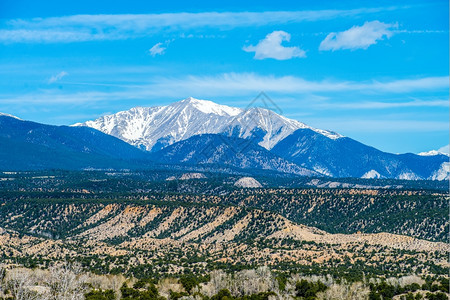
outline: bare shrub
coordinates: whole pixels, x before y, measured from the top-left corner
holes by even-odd
[[[425,282],[425,280],[424,280],[418,276],[414,275],[410,275],[408,276],[400,277],[398,280],[398,284],[402,287],[413,284],[415,283],[420,285],[421,287]]]
[[[108,290],[112,290],[116,292],[117,293],[119,292],[120,288],[126,280],[126,278],[122,275],[102,275],[88,274],[88,276],[86,280],[86,283],[91,284],[93,288],[97,289]]]
[[[245,270],[235,273],[234,275],[226,273],[220,270],[213,271],[210,275],[210,281],[202,285],[199,292],[210,297],[216,294],[223,289],[228,289],[234,297],[241,297],[245,295],[258,294],[256,293],[271,291],[278,292],[278,283],[277,281],[268,267],[261,267],[255,270]]]
[[[255,270],[245,270],[237,273],[232,281],[232,286],[230,287],[230,291],[233,296],[241,296],[255,294],[262,292],[273,291],[278,290],[278,283],[272,274],[272,273],[268,267],[261,267]]]
[[[162,296],[168,299],[169,299],[170,291],[177,292],[182,292],[184,291],[183,287],[176,278],[164,278],[159,281],[157,286],[159,294]]]
[[[39,299],[38,293],[31,288],[34,286],[34,281],[31,272],[26,269],[18,268],[7,272],[7,273],[3,281],[3,289],[8,290],[12,297],[17,300],[32,300]]]
[[[210,273],[210,280],[206,283],[201,284],[200,293],[210,297],[216,294],[222,289],[228,288],[229,286],[229,278],[227,274],[223,271],[221,270],[215,270]]]
[[[355,282],[357,283],[349,284],[344,283],[338,284],[333,284],[324,292],[317,294],[318,299],[325,300],[365,300],[369,298],[370,289],[361,282]]]
[[[84,294],[87,289],[86,283],[87,275],[83,273],[80,264],[62,264],[52,266],[49,270],[49,275],[47,279],[46,284],[50,289],[48,297],[49,300],[80,300],[84,299]]]

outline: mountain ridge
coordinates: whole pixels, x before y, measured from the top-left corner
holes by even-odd
[[[1,169],[14,170],[50,169],[56,168],[61,169],[108,168],[125,168],[135,166],[137,161],[146,160],[146,153],[114,137],[91,128],[47,125],[29,121],[25,121],[15,117],[0,114],[0,165]]]
[[[117,137],[135,146],[151,151],[157,151],[169,145],[198,134],[222,134],[236,137],[257,139],[259,145],[269,150],[279,141],[287,136],[297,129],[302,128],[309,128],[334,139],[342,136],[338,134],[327,130],[316,129],[296,120],[286,118],[268,109],[257,107],[243,109],[217,104],[208,100],[201,100],[190,97],[166,106],[142,107],[136,108],[101,117],[95,120],[76,124],[72,126],[88,126]]]
[[[301,166],[332,177],[392,178],[416,180],[419,179],[433,179],[434,172],[444,167],[449,158],[443,155],[435,156],[421,156],[410,153],[402,154],[395,154],[387,153],[366,145],[347,137],[336,140],[327,139],[320,135],[308,129],[299,129],[292,134],[281,141],[272,149],[272,152]]]
[[[178,142],[168,146],[161,150],[152,153],[153,159],[161,163],[197,165],[225,165],[243,169],[262,169],[307,176],[319,175],[318,173],[302,167],[288,161],[283,158],[248,140],[234,137],[228,137],[215,134],[200,134]]]
[[[220,172],[224,167],[245,170],[266,170],[308,176],[375,178],[389,178],[413,180],[444,180],[450,178],[450,163],[447,156],[435,153],[437,155],[395,154],[387,153],[331,131],[314,128],[298,121],[286,118],[269,109],[258,107],[244,109],[222,105],[206,100],[189,98],[165,106],[139,107],[70,126],[53,126],[25,121],[7,114],[0,114],[1,118],[19,126],[4,126],[0,142],[5,145],[0,157],[0,166],[4,168],[33,169],[70,168],[149,168],[155,163],[171,168],[208,167]],[[23,130],[19,135],[16,131],[31,124],[40,128],[37,132]],[[206,145],[210,148],[206,154],[202,152]]]
[[[243,138],[300,167],[314,171],[322,175],[333,177],[389,178],[416,180],[427,179],[443,179],[450,178],[448,159],[440,155],[390,154],[331,131],[314,128],[299,121],[286,118],[269,109],[258,107],[243,109],[217,104],[211,101],[189,98],[168,105],[144,108],[135,108],[75,125],[79,126],[89,126],[117,137],[137,147],[161,154],[160,159],[165,160],[168,153],[164,149],[184,141],[182,149],[191,149],[191,156],[198,153],[198,141],[193,137],[204,134],[216,134],[231,138]],[[178,156],[180,163],[193,160],[184,152],[185,158]],[[217,138],[215,147],[224,147],[224,142]],[[254,151],[251,155],[254,162],[257,155]],[[292,168],[284,169],[283,172],[292,172]],[[267,156],[262,149],[260,155]]]

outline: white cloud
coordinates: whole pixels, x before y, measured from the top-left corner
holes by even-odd
[[[393,35],[393,31],[391,29],[399,27],[395,24],[388,24],[377,21],[370,22],[366,22],[361,26],[355,26],[343,32],[333,32],[327,35],[325,39],[321,43],[318,50],[331,50],[333,51],[343,49],[348,49],[352,50],[361,49],[367,49],[368,47],[377,43],[377,41],[382,40],[384,37],[389,38]]]
[[[36,43],[75,42],[98,40],[116,40],[143,37],[158,33],[162,30],[184,30],[192,28],[209,27],[224,29],[230,29],[238,27],[259,26],[333,19],[333,18],[359,16],[397,9],[400,7],[382,7],[378,8],[363,8],[347,10],[286,11],[242,12],[213,12],[191,13],[182,12],[178,13],[146,14],[91,15],[75,15],[59,17],[8,20],[0,25],[0,42],[5,43],[31,42]]]
[[[298,47],[286,47],[282,45],[283,40],[284,41],[290,42],[290,34],[284,31],[274,31],[269,34],[255,46],[246,46],[242,49],[247,52],[255,52],[254,59],[261,59],[272,58],[278,60],[285,60],[290,59],[296,57],[306,57],[306,52]]]
[[[151,48],[149,50],[150,55],[154,57],[154,56],[158,55],[162,55],[166,49],[166,47],[162,47],[163,43],[160,42],[156,44]]]
[[[445,145],[447,146],[444,146],[438,149],[437,151],[441,153],[450,154],[450,145]]]
[[[60,80],[64,77],[68,75],[68,73],[64,71],[61,72],[53,76],[52,75],[48,81],[49,84],[53,83]]]
[[[146,100],[153,98],[171,98],[175,99],[182,98],[188,95],[198,95],[204,97],[243,97],[252,96],[262,91],[279,95],[289,95],[293,97],[315,93],[323,94],[330,93],[362,93],[383,95],[387,93],[401,94],[411,92],[424,92],[429,91],[447,93],[449,76],[431,77],[403,80],[357,82],[353,81],[331,81],[327,80],[319,81],[306,80],[300,77],[290,76],[277,77],[273,76],[266,76],[250,73],[227,73],[214,76],[186,76],[177,78],[155,77],[146,83],[129,85],[121,84],[107,84],[112,89],[107,92],[94,90],[90,91],[72,93],[56,90],[43,90],[39,93],[17,96],[11,96],[3,95],[0,99],[2,105],[20,103],[24,105],[32,104],[67,103],[94,103],[98,102]],[[384,108],[410,106],[437,106],[445,107],[445,103],[440,100],[432,100],[428,102],[423,100],[418,100],[407,103],[360,103],[361,108]],[[85,83],[79,82],[72,84],[91,86],[106,84],[89,82]]]

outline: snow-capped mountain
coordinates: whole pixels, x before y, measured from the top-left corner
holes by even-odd
[[[249,172],[253,170],[264,170],[310,176],[380,178],[449,180],[450,174],[449,157],[439,153],[435,155],[397,154],[387,153],[332,132],[312,128],[300,122],[285,118],[267,109],[253,108],[246,110],[216,104],[212,102],[190,98],[167,106],[147,108],[136,108],[72,127],[47,125],[21,120],[8,114],[0,114],[0,162],[0,166],[6,170],[48,169],[118,168],[152,168],[158,165],[170,168],[197,167],[220,171],[229,167],[243,169]],[[152,152],[142,151],[115,137],[120,138],[141,148],[152,149]]]
[[[245,110],[238,108],[222,105],[206,100],[200,100],[191,97],[166,106],[146,107],[138,107],[111,115],[104,116],[92,121],[75,124],[75,126],[88,126],[121,139],[137,147],[150,151],[156,151],[176,142],[184,140],[199,134],[224,134],[228,136],[251,139],[270,151],[277,143],[298,129],[307,128],[312,130],[331,139],[337,139],[343,136],[336,133],[324,130],[316,129],[298,121],[286,118],[270,110],[262,108],[250,108]]]
[[[447,146],[441,147],[441,148],[437,150],[433,150],[425,152],[422,152],[418,153],[418,155],[423,156],[430,156],[443,155],[450,156],[449,147],[449,145],[445,145]]]

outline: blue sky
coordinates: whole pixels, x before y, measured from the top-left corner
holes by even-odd
[[[240,1],[228,1],[220,7],[210,1],[183,2],[169,1],[74,1],[64,5],[57,1],[18,1],[0,1],[0,112],[12,114],[24,119],[50,124],[72,124],[136,106],[165,105],[191,96],[243,108],[261,91],[266,92],[287,117],[296,119],[314,127],[332,130],[383,150],[396,153],[425,151],[439,148],[449,143],[449,1],[319,1],[258,1],[258,5],[247,5]]]

